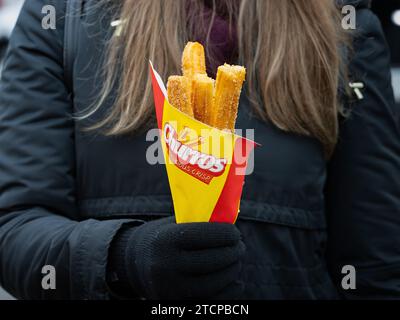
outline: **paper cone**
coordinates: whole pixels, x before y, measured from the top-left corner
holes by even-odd
[[[160,130],[161,141],[173,202],[176,219],[177,223],[208,222],[235,223],[238,214],[248,157],[256,145],[254,142],[231,133],[213,128],[183,113],[176,108],[169,104],[164,84],[150,61],[150,66],[158,126]]]

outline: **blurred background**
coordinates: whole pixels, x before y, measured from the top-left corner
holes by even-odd
[[[372,2],[373,6],[372,9],[379,17],[383,26],[391,51],[392,61],[392,69],[393,85],[395,92],[397,102],[400,107],[400,0],[375,0]]]
[[[8,39],[14,26],[18,16],[18,14],[23,4],[24,0],[0,0],[0,74],[2,67],[2,59],[4,55],[8,41]],[[7,294],[0,286],[0,300],[9,300],[14,299],[8,294]]]
[[[0,0],[0,73],[1,71],[1,60],[4,55],[9,37],[17,19],[20,10],[23,4],[24,0]]]
[[[392,65],[393,85],[395,92],[397,102],[400,108],[400,0],[374,0],[372,3],[372,9],[377,14],[381,21],[390,47],[392,58]],[[6,49],[8,40],[17,18],[19,12],[24,0],[0,0],[0,72],[1,74],[2,59]],[[13,298],[0,288],[0,300],[9,299]]]

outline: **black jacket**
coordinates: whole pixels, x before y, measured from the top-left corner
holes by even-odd
[[[101,62],[103,57],[105,41],[111,34],[109,14],[82,9],[88,13],[80,18],[79,37],[73,64],[71,84],[64,70],[64,14],[66,1],[56,0],[47,1],[57,8],[57,30],[43,30],[41,26],[43,1],[29,0],[25,4],[11,39],[0,89],[0,284],[17,298],[49,298],[106,299],[111,296],[105,281],[110,244],[121,227],[143,223],[147,220],[173,214],[173,209],[165,169],[162,165],[151,166],[146,160],[146,150],[154,141],[146,141],[146,134],[113,138],[82,132],[83,126],[102,117],[110,106],[109,100],[89,121],[77,122],[70,117],[73,113],[84,109],[94,101],[101,85]],[[365,82],[364,100],[345,99],[346,108],[352,110],[351,116],[342,123],[339,143],[332,161],[327,165],[320,145],[316,140],[282,132],[270,124],[262,122],[251,116],[248,102],[244,94],[241,102],[238,128],[255,128],[255,140],[264,146],[255,151],[255,171],[246,181],[238,224],[247,247],[241,276],[246,285],[245,298],[291,299],[380,298],[400,298],[400,157],[399,112],[395,107],[390,81],[389,56],[379,21],[366,6],[368,1],[348,1],[358,5],[358,28],[351,70],[352,80]],[[354,265],[357,271],[357,290],[344,292],[341,287],[341,270],[344,265]],[[43,265],[54,265],[57,272],[57,289],[45,291],[41,287]]]

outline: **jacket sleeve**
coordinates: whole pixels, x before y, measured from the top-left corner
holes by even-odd
[[[94,220],[79,221],[74,192],[74,124],[71,118],[72,106],[63,79],[62,59],[63,55],[63,13],[65,9],[65,1],[53,0],[45,3],[55,5],[57,21],[56,30],[42,28],[42,9],[44,2],[39,0],[30,0],[25,2],[17,24],[13,32],[5,62],[0,90],[0,284],[17,298],[32,299],[105,299],[109,297],[105,277],[108,249],[111,241],[116,233],[127,220],[98,221]],[[42,289],[42,268],[47,265],[55,266],[56,275],[56,290],[46,290]]]
[[[362,92],[365,99],[348,104],[346,108],[351,110],[351,114],[341,125],[340,140],[329,168],[326,194],[328,227],[328,262],[333,277],[340,292],[348,299],[387,299],[400,298],[400,151],[399,108],[395,106],[391,84],[389,52],[379,20],[369,9],[361,9],[356,16],[358,25],[353,51],[354,56],[350,67],[352,80],[364,82],[365,88]],[[343,277],[342,268],[347,265],[354,266],[356,271],[356,290],[344,290],[341,284]]]

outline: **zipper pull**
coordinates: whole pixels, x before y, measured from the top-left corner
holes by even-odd
[[[118,19],[111,22],[111,27],[116,28],[114,34],[114,36],[119,37],[122,33],[124,25],[126,21]]]
[[[364,98],[364,96],[361,90],[365,88],[365,86],[363,82],[350,82],[349,85],[350,88],[353,89],[354,92],[358,99],[359,100],[363,100]]]

